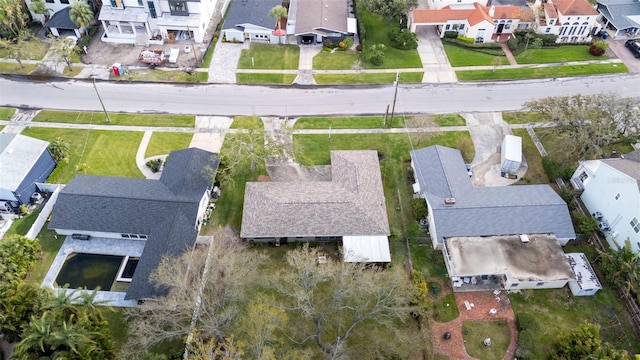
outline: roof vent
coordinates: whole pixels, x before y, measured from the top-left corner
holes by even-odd
[[[529,237],[525,234],[521,234],[523,235],[519,235],[520,239],[522,243],[526,243],[530,242],[530,241]]]
[[[454,205],[456,201],[455,202],[455,198],[445,198],[444,200],[444,204],[447,205]]]

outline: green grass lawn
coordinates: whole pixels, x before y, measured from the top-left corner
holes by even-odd
[[[191,133],[178,133],[158,132],[154,132],[145,153],[145,157],[149,157],[159,155],[165,155],[174,150],[184,149],[189,147],[193,134]]]
[[[68,183],[76,174],[83,173],[96,175],[115,176],[141,178],[141,174],[135,163],[135,157],[143,132],[109,131],[45,128],[33,128],[23,130],[22,134],[52,142],[55,138],[61,138],[69,144],[70,154],[68,162],[63,162],[59,164],[49,178],[47,182],[56,183]]]
[[[105,114],[101,112],[81,112],[71,111],[41,110],[31,121],[38,122],[68,123],[85,124],[119,125],[140,126],[169,127],[195,127],[195,116],[191,115],[146,114],[126,113],[109,113],[110,122],[107,122]]]
[[[238,63],[238,69],[264,69],[287,70],[296,70],[299,66],[299,58],[300,48],[296,45],[278,45],[251,43],[250,49],[243,49]]]
[[[461,115],[457,114],[442,114],[440,115],[432,115],[432,117],[437,124],[444,127],[449,126],[466,126],[466,121]]]
[[[619,62],[615,64],[594,64],[570,65],[543,67],[527,68],[498,69],[495,72],[491,70],[468,70],[456,71],[457,78],[461,81],[503,80],[510,79],[524,79],[562,77],[588,75],[606,74],[615,73],[624,73],[628,72],[627,66]]]
[[[148,68],[150,69],[131,70],[127,70],[124,75],[118,76],[110,75],[110,80],[127,81],[138,81],[161,82],[175,82],[198,83],[206,83],[208,79],[208,72],[199,72],[197,71],[190,74],[184,71],[168,71]]]
[[[579,149],[575,146],[575,142],[570,139],[568,134],[564,134],[553,128],[539,128],[535,130],[549,156],[554,159],[564,164],[574,167],[576,167],[579,160],[585,160],[580,158]],[[629,143],[618,143],[603,148],[602,155],[609,157],[612,151],[614,150],[619,154],[625,154],[634,150]]]
[[[549,120],[540,113],[528,111],[514,111],[512,112],[502,112],[503,119],[506,123],[511,124],[523,124],[539,122],[545,122]]]
[[[384,44],[386,48],[385,51],[384,61],[382,65],[376,66],[366,61],[366,68],[384,68],[388,69],[407,68],[422,68],[422,63],[417,50],[401,50],[393,48],[389,45],[389,41],[388,34],[389,26],[384,18],[378,15],[369,12],[361,8],[357,9],[362,13],[363,25],[366,29],[366,39],[364,45],[364,51],[366,52],[367,46],[371,46],[375,44]]]
[[[391,73],[360,73],[358,74],[315,74],[314,77],[318,84],[389,84],[394,82],[397,74]],[[421,83],[424,73],[422,72],[406,72],[404,73],[400,73],[400,83]]]
[[[212,58],[215,48],[216,42],[212,41],[209,45],[203,57],[201,67],[204,68],[209,68]]]
[[[254,116],[236,116],[233,122],[230,127],[232,129],[263,129],[264,125],[260,117]]]
[[[435,321],[442,322],[447,322],[451,321],[455,319],[459,316],[459,311],[456,304],[455,297],[453,293],[451,293],[442,298],[442,299],[434,304],[433,317]]]
[[[296,77],[296,74],[281,74],[277,73],[275,74],[253,73],[236,73],[236,82],[239,84],[261,84],[284,85],[288,85],[292,84]]]
[[[486,66],[495,65],[496,58],[502,58],[502,64],[508,64],[508,61],[503,57],[496,56],[483,53],[451,44],[444,43],[443,45],[451,66],[455,67],[468,66]]]
[[[360,60],[360,53],[350,50],[344,51],[336,51],[332,53],[322,51],[313,58],[313,70],[350,70],[354,68],[358,60]]]
[[[33,60],[41,60],[47,52],[51,44],[41,41],[37,37],[33,36],[30,40],[24,41],[20,44],[21,50],[22,59]],[[0,48],[0,58],[9,58],[9,51],[4,48]]]
[[[45,225],[37,236],[37,239],[40,243],[42,255],[39,261],[37,261],[28,276],[27,281],[35,285],[40,286],[45,277],[63,242],[65,237],[56,235],[55,231],[48,229],[46,223]]]
[[[38,210],[31,213],[19,219],[15,219],[12,223],[10,228],[6,233],[6,235],[26,235],[29,230],[37,218],[41,210],[42,209],[38,209]]]
[[[16,109],[12,108],[4,107],[0,107],[0,120],[9,120],[12,118],[16,111]]]
[[[466,352],[473,357],[482,360],[490,360],[501,359],[505,354],[510,342],[510,334],[509,327],[506,321],[490,321],[468,322],[463,322],[463,327],[462,332],[465,343]],[[491,338],[491,346],[485,346],[483,342],[486,338]]]
[[[16,74],[25,75],[29,74],[37,68],[37,65],[33,64],[23,64],[23,68],[17,63],[4,62],[0,62],[0,73],[11,74]]]
[[[548,47],[537,49],[530,49],[514,57],[518,64],[529,64],[552,63],[561,63],[573,61],[602,60],[608,59],[608,56],[595,56],[589,53],[589,45],[562,45],[564,46],[552,47]]]
[[[527,129],[513,129],[513,134],[522,138],[522,146],[523,156],[527,163],[528,168],[526,174],[515,184],[521,184],[525,185],[530,184],[546,184],[550,182],[542,166],[542,158],[533,141],[526,130]]]
[[[317,117],[301,118],[297,120],[294,126],[294,129],[361,129],[383,128],[384,118],[383,116],[370,116],[366,117]],[[401,121],[394,121],[393,127],[399,128],[404,127]]]

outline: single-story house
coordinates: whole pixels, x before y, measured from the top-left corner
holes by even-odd
[[[80,31],[80,27],[71,21],[69,14],[70,10],[70,7],[66,7],[61,10],[54,13],[51,17],[44,25],[44,27],[49,28],[53,36],[60,37],[60,30],[73,31],[76,37],[80,38],[82,35]]]
[[[532,185],[489,187],[474,187],[468,175],[463,158],[459,150],[437,145],[417,150],[411,152],[411,164],[416,182],[413,186],[415,192],[425,199],[428,210],[428,225],[433,247],[448,252],[444,248],[450,238],[472,238],[485,239],[493,237],[526,236],[537,238],[546,234],[563,246],[570,240],[576,237],[567,205],[557,193],[548,185]],[[560,261],[567,261],[563,257]],[[522,257],[529,256],[523,253]]]
[[[601,15],[601,21],[604,27],[612,27],[615,31],[614,38],[637,38],[640,34],[640,3],[636,0],[597,0],[597,10]]]
[[[44,183],[57,164],[48,150],[49,142],[18,134],[8,133],[0,133],[0,212],[11,212],[23,204],[29,204],[32,194],[37,191],[37,183]]]
[[[390,233],[377,152],[372,150],[365,151],[331,151],[331,181],[285,182],[247,182],[245,190],[245,195],[240,236],[251,242],[271,242],[277,245],[288,242],[313,241],[342,242],[345,262],[371,262],[380,263],[391,262],[388,241]]]
[[[60,192],[48,227],[55,230],[57,234],[98,244],[102,241],[144,242],[144,248],[130,278],[124,300],[147,300],[163,294],[162,290],[156,288],[149,278],[164,256],[178,256],[195,247],[201,226],[205,218],[212,188],[212,178],[202,170],[206,167],[216,170],[219,164],[218,155],[196,148],[191,148],[171,152],[159,180],[125,178],[101,176],[78,175]],[[126,251],[124,246],[114,246],[113,251]],[[111,253],[109,255],[129,255]]]
[[[575,280],[569,280],[569,288],[574,296],[590,296],[595,294],[598,290],[602,289],[602,286],[587,258],[584,253],[567,253],[565,256],[575,276]]]
[[[640,148],[619,158],[581,161],[571,179],[571,183],[574,188],[583,192],[580,196],[584,204],[599,223],[601,229],[611,247],[615,249],[619,246],[624,246],[626,240],[630,240],[632,249],[636,252],[640,251]]]
[[[354,36],[357,32],[357,22],[353,10],[353,2],[350,6],[345,0],[298,0],[295,10],[295,15],[291,16],[288,23],[295,28],[294,32],[299,44],[306,44],[321,43],[326,39],[336,42],[342,40],[348,36]],[[292,12],[293,8],[289,11]]]
[[[243,42],[248,39],[251,42],[278,43],[278,37],[273,33],[276,26],[277,19],[268,16],[271,9],[282,4],[282,0],[233,0],[230,5],[224,24],[222,27],[221,34],[223,40],[233,42]]]
[[[556,288],[563,288],[568,282],[577,280],[557,239],[551,234],[530,234],[525,236],[513,235],[478,237],[474,236],[454,237],[446,238],[443,249],[446,265],[456,291],[496,289],[497,288],[509,290]]]

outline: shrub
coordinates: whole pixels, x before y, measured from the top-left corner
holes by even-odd
[[[602,40],[592,42],[589,47],[589,51],[592,55],[597,56],[602,56],[605,52],[608,47],[608,43],[607,42]]]
[[[356,47],[356,51],[362,51],[362,44],[357,44]]]
[[[412,203],[413,211],[415,219],[418,220],[425,219],[428,215],[428,211],[425,199],[421,198],[415,198]]]
[[[325,47],[332,48],[332,49],[337,47],[337,44],[331,40],[329,39],[325,39],[323,42],[323,46]]]
[[[579,212],[574,210],[571,214],[574,220],[577,225],[577,229],[579,233],[588,235],[600,229],[597,222],[593,217],[587,215],[583,215]]]
[[[444,38],[455,39],[458,37],[458,32],[456,31],[445,31]]]
[[[542,166],[550,181],[553,181],[558,178],[561,178],[568,181],[571,177],[575,169],[568,165],[564,165],[558,161],[547,156],[542,157]]]
[[[354,39],[351,37],[346,37],[342,42],[344,43],[344,47],[347,49],[349,49],[353,46],[354,42]]]
[[[412,32],[408,29],[400,29],[394,26],[388,33],[390,44],[393,48],[404,50],[416,49],[418,45],[417,40],[416,34]]]
[[[338,44],[339,47],[343,49],[344,49],[346,45],[345,44],[343,41],[340,41]]]
[[[416,270],[412,270],[412,278],[414,285],[415,291],[411,302],[415,305],[424,305],[425,303],[428,291],[427,284],[424,274],[421,272]]]
[[[373,45],[369,48],[367,57],[368,59],[373,65],[378,66],[382,65],[384,58],[385,52],[385,48],[384,44],[377,44]]]
[[[146,163],[146,166],[150,168],[152,172],[156,173],[156,172],[160,171],[160,167],[162,166],[163,162],[163,160],[161,159],[154,159],[156,160],[151,160]]]
[[[467,37],[460,35],[458,37],[457,35],[457,40],[464,42],[464,43],[473,44],[475,43],[475,39]]]
[[[511,37],[508,41],[507,39],[507,45],[510,50],[512,50],[512,51],[517,49],[519,42],[518,38],[516,37],[512,38]]]

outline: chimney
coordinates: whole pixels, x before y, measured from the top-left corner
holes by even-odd
[[[493,18],[495,14],[495,5],[491,5],[491,7],[490,7],[488,15]]]

